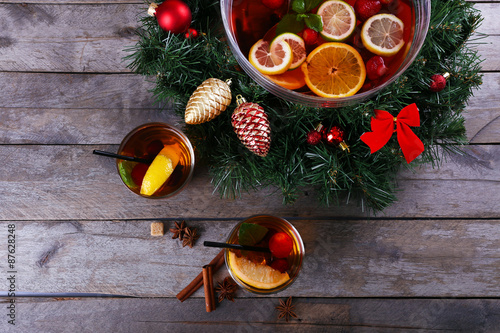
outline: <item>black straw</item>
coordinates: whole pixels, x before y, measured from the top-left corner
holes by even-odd
[[[127,156],[99,150],[93,150],[93,153],[97,155],[101,155],[103,156],[115,158],[130,161],[137,162],[145,164],[151,164],[152,161],[150,160],[145,159],[136,157]]]
[[[204,241],[204,246],[213,247],[224,248],[228,248],[232,249],[241,250],[253,251],[270,253],[270,252],[269,248],[262,247],[248,246],[241,245],[237,244],[233,244],[217,242],[208,241]]]

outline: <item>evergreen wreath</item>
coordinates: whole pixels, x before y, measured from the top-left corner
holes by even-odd
[[[437,166],[446,152],[459,153],[466,140],[463,112],[469,98],[482,82],[480,71],[481,60],[471,38],[482,20],[479,11],[473,8],[473,4],[462,0],[432,0],[431,20],[426,40],[414,63],[397,80],[374,97],[357,105],[335,109],[311,108],[289,102],[267,92],[242,71],[227,45],[221,19],[219,2],[210,0],[185,0],[192,12],[192,27],[201,33],[198,38],[188,39],[182,34],[173,34],[162,30],[154,17],[146,16],[140,19],[142,27],[138,30],[139,42],[127,50],[131,54],[126,57],[132,70],[155,81],[153,93],[158,102],[164,102],[178,114],[183,115],[188,99],[198,86],[207,78],[232,79],[233,102],[226,111],[212,121],[198,125],[186,125],[185,130],[203,161],[208,165],[214,187],[223,197],[238,198],[242,192],[269,186],[281,189],[284,204],[292,204],[298,197],[302,188],[313,186],[320,201],[326,205],[339,204],[354,197],[358,198],[361,204],[375,211],[382,210],[396,200],[395,191],[395,176],[402,166],[410,168],[427,163]],[[426,150],[409,166],[401,154],[400,148],[394,137],[378,152],[371,154],[369,147],[358,139],[365,132],[370,131],[370,121],[375,109],[386,110],[396,115],[402,108],[411,103],[417,103],[420,113],[421,127],[411,128],[424,144]],[[238,139],[231,126],[231,114],[235,107],[237,94],[262,106],[268,114],[272,132],[271,150],[265,158],[257,156],[245,148]],[[320,122],[327,127],[336,124],[345,130],[344,140],[350,145],[350,152],[322,144],[313,147],[306,143],[306,134]],[[445,89],[438,93],[428,90],[432,75],[446,72],[451,74]]]

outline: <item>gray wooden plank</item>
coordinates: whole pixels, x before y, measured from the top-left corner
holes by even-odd
[[[293,285],[275,296],[320,297],[497,297],[500,293],[500,220],[345,220],[338,217],[325,220],[290,219],[303,238],[306,251],[303,267],[298,278]],[[206,219],[187,220],[189,226],[198,228],[201,237],[193,248],[183,248],[179,240],[172,240],[168,234],[162,237],[150,237],[150,222],[159,220],[120,220],[102,221],[82,220],[26,222],[14,221],[1,221],[1,234],[7,239],[7,224],[15,224],[17,285],[17,292],[48,293],[79,292],[150,297],[173,297],[184,288],[220,250],[203,247],[203,240],[223,241],[240,218],[226,220]],[[221,281],[227,272],[225,266],[216,274],[216,281]],[[237,295],[244,298],[256,296],[241,290]],[[0,255],[1,262],[7,262],[7,251],[3,251]],[[164,220],[167,229],[173,225],[173,220]],[[199,289],[193,296],[202,297],[204,292]],[[167,213],[161,217],[173,218]]]
[[[83,108],[79,109],[30,108],[0,108],[0,144],[67,144],[71,145],[78,144],[82,145],[89,144],[119,144],[129,131],[140,125],[151,122],[164,122],[182,129],[185,124],[182,118],[178,116],[171,110],[163,110],[159,108],[106,108],[104,104],[102,108],[92,109]]]
[[[0,37],[2,47],[1,56],[1,71],[106,72],[128,72],[126,65],[122,60],[128,53],[123,50],[137,43],[138,38],[135,32],[139,24],[138,19],[138,14],[146,14],[148,6],[144,3],[140,4],[92,4],[74,5],[66,3],[61,4],[31,3],[0,4],[0,15],[3,19],[3,28]]]
[[[233,303],[225,301],[213,312],[206,314],[202,298],[189,300],[182,304],[175,299],[54,299],[46,298],[38,299],[29,298],[17,300],[18,317],[16,327],[7,324],[4,318],[0,324],[4,332],[96,332],[183,332],[198,331],[225,332],[229,330],[239,332],[316,332],[413,332],[417,331],[434,332],[450,331],[457,332],[495,332],[500,324],[500,301],[489,299],[363,299],[293,298],[298,319],[293,319],[288,323],[283,320],[278,320],[276,306],[280,303],[275,299],[266,298],[250,299],[238,299]]]
[[[218,199],[205,168],[198,166],[192,181],[185,190],[173,198],[164,200],[153,200],[140,197],[128,190],[122,183],[116,171],[116,165],[113,159],[92,154],[93,149],[116,151],[117,146],[25,145],[0,145],[0,153],[4,158],[3,169],[10,171],[0,174],[1,220],[36,220],[154,218],[161,217],[184,218],[217,218],[240,217],[269,212],[282,216],[323,217],[348,216],[367,216],[359,205],[353,202],[339,207],[327,207],[319,204],[313,189],[306,189],[294,205],[283,205],[281,195],[270,188],[243,194],[241,200]],[[381,215],[391,217],[433,217],[496,218],[500,216],[500,204],[497,199],[500,192],[498,180],[499,145],[482,146],[476,153],[471,152],[470,156],[445,162],[440,169],[425,168],[419,171],[403,173],[399,179],[398,201],[384,211]]]
[[[134,32],[139,26],[138,17],[145,16],[147,9],[145,3],[121,3],[117,1],[109,3],[89,3],[81,0],[81,3],[29,3],[0,3],[0,17],[4,17],[3,26],[5,27],[0,35],[1,54],[0,71],[82,72],[129,72],[122,58],[130,53],[124,49],[134,46],[138,39]],[[499,3],[479,3],[475,5],[481,12],[485,20],[477,32],[492,35],[477,46],[485,60],[483,64],[484,70],[500,70],[500,65],[496,56],[499,43],[499,23],[494,14],[500,9]],[[113,24],[109,24],[112,17]]]
[[[46,108],[97,109],[108,108],[112,109],[139,108],[156,108],[152,95],[149,90],[153,88],[153,83],[138,75],[133,74],[117,75],[109,75],[70,73],[18,73],[0,72],[0,99],[3,108]]]

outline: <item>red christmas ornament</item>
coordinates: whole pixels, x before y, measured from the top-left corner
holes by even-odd
[[[168,0],[159,5],[152,2],[148,10],[148,14],[156,17],[159,25],[163,30],[177,34],[185,32],[189,27],[191,23],[192,17],[191,11],[187,5],[183,2],[179,0]]]
[[[412,161],[424,151],[424,146],[422,142],[409,127],[420,127],[420,119],[418,107],[413,103],[403,108],[396,117],[392,116],[389,112],[382,110],[375,110],[375,116],[371,120],[371,132],[367,132],[361,135],[360,139],[369,146],[372,154],[382,148],[390,139],[395,131],[397,134],[397,139],[408,164]],[[396,132],[394,129],[396,126]]]
[[[199,35],[197,30],[193,28],[188,28],[188,29],[185,33],[185,38],[188,39],[196,39],[198,36]]]
[[[336,146],[340,146],[343,150],[348,150],[349,152],[349,148],[347,144],[345,143],[344,138],[344,131],[338,126],[335,125],[328,129],[325,127],[323,127],[322,132],[323,140],[324,140],[330,145]]]
[[[319,132],[315,129],[316,130],[311,130],[311,131],[307,133],[307,138],[306,140],[309,145],[313,145],[313,146],[318,144],[321,142],[322,136],[320,132]]]
[[[436,92],[442,91],[445,87],[446,86],[447,78],[451,75],[448,73],[442,74],[444,75],[436,74],[431,76],[431,82],[429,88],[431,91]]]
[[[264,110],[259,104],[248,102],[239,94],[237,97],[237,107],[234,111],[231,117],[231,123],[235,132],[242,143],[251,151],[257,155],[263,157],[267,156],[270,149],[271,141],[271,129],[268,117]]]

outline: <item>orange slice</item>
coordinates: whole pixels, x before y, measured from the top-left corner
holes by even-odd
[[[258,264],[242,257],[237,257],[234,252],[229,252],[229,264],[233,272],[240,280],[253,287],[261,289],[273,289],[287,282],[290,278],[287,272],[283,273],[268,266],[263,264]]]
[[[356,24],[356,18],[354,9],[348,4],[343,1],[337,0],[331,0],[323,3],[318,9],[317,14],[322,17],[323,25],[323,29],[320,33],[327,41],[343,41],[349,38],[355,30]]]
[[[305,43],[303,39],[299,36],[295,34],[286,32],[288,33],[283,33],[277,36],[273,41],[284,41],[288,43],[292,51],[293,57],[292,61],[288,70],[292,70],[297,68],[305,61],[306,57],[306,52]]]
[[[264,76],[280,86],[291,90],[295,90],[301,88],[306,85],[304,74],[300,68],[295,69],[287,71],[281,74],[275,75],[264,75]]]
[[[249,57],[250,62],[260,73],[272,75],[283,73],[289,69],[293,59],[293,55],[291,47],[283,40],[273,40],[270,44],[262,39],[254,44],[250,50]]]
[[[140,194],[148,196],[152,195],[163,185],[173,172],[179,161],[179,156],[177,152],[173,146],[165,146],[155,158],[147,170],[142,183],[140,191]]]
[[[403,47],[404,43],[403,35],[404,29],[404,24],[397,16],[390,14],[377,14],[368,19],[363,25],[361,33],[362,44],[371,52],[377,55],[389,57],[395,55]]]
[[[352,47],[343,43],[330,42],[320,45],[310,53],[301,68],[304,73],[307,86],[316,94],[323,97],[332,98],[346,97],[354,95],[363,85],[366,75],[366,71],[364,63],[359,53]]]

